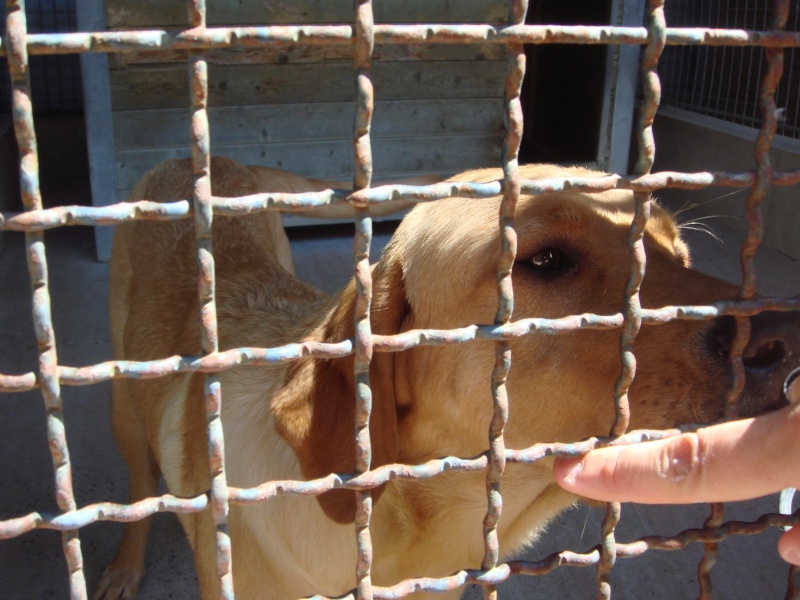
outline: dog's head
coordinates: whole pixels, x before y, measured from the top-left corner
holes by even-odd
[[[478,200],[456,198],[417,206],[403,221],[373,272],[374,290],[372,332],[390,334],[412,329],[447,329],[493,322],[498,300],[496,273],[500,250],[498,215],[500,199]],[[624,294],[631,267],[628,236],[636,205],[632,191],[614,190],[596,194],[567,191],[545,196],[522,196],[517,206],[515,224],[518,240],[517,258],[513,267],[514,320],[532,317],[555,318],[584,313],[607,315],[624,312]],[[396,353],[375,352],[371,374],[374,394],[373,465],[396,461],[414,463],[446,455],[470,456],[485,451],[492,408],[490,385],[496,347],[487,341],[441,347],[423,346]],[[588,436],[608,434],[614,419],[614,388],[621,371],[619,329],[551,335],[536,333],[512,341],[512,365],[508,381],[510,414],[505,436],[508,447],[523,448],[537,442],[576,441]],[[731,385],[728,352],[734,332],[732,318],[707,321],[678,321],[642,327],[634,345],[638,368],[630,392],[631,428],[664,428],[687,422],[712,422],[723,415],[726,391]],[[737,299],[739,288],[690,269],[690,254],[670,213],[654,204],[644,237],[648,269],[639,295],[645,309]],[[738,406],[742,415],[755,414],[782,404],[781,383],[793,366],[791,356],[800,343],[800,321],[797,317],[767,314],[753,319],[753,332],[745,356],[747,384]],[[341,433],[352,439],[352,361],[335,361],[315,367],[326,372],[323,392],[332,398],[332,369],[346,392],[335,410],[344,419]],[[585,169],[530,165],[521,168],[523,179],[603,175]],[[352,303],[339,300],[339,317],[328,321],[327,340],[352,336]],[[330,448],[320,451],[316,474],[352,468],[352,457],[333,467]],[[457,176],[460,181],[487,182],[503,177],[498,169]]]

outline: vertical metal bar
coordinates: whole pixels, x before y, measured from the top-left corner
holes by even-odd
[[[189,68],[191,103],[191,129],[194,209],[197,246],[198,288],[200,309],[202,349],[204,355],[217,353],[219,348],[215,296],[215,262],[213,254],[212,232],[213,212],[212,206],[210,141],[207,109],[208,91],[208,65],[202,51],[191,51],[189,57]],[[205,382],[205,398],[211,491],[210,502],[215,528],[216,561],[220,598],[232,599],[234,595],[232,572],[231,545],[228,530],[228,492],[224,460],[224,438],[221,417],[221,385],[217,375],[207,375]],[[190,25],[195,28],[204,28],[206,24],[206,11],[205,0],[191,0],[188,5]]]
[[[59,509],[63,512],[75,510],[76,506],[73,490],[71,465],[65,429],[63,407],[58,376],[58,358],[51,310],[48,271],[43,232],[27,232],[25,236],[27,261],[32,291],[33,321],[39,355],[38,376],[46,411],[48,443],[54,468],[56,499]],[[7,56],[11,78],[14,128],[20,157],[20,182],[23,205],[26,211],[39,210],[43,208],[39,180],[38,147],[34,128],[27,48],[27,31],[24,0],[8,0],[6,4]],[[70,596],[73,600],[84,600],[87,594],[80,541],[77,529],[62,532],[62,545],[68,568]]]
[[[757,166],[756,181],[747,202],[749,230],[747,238],[742,248],[741,257],[743,280],[740,298],[744,300],[752,298],[755,292],[756,278],[753,258],[763,236],[763,219],[760,208],[769,186],[772,175],[772,168],[768,154],[770,143],[777,127],[776,109],[774,97],[783,68],[783,50],[764,48],[768,61],[768,71],[763,80],[759,96],[764,121],[756,142],[756,156]],[[736,403],[745,385],[745,373],[742,356],[750,337],[750,322],[748,318],[736,317],[736,335],[733,341],[729,358],[733,375],[732,385],[727,394],[727,417],[737,418]],[[713,597],[710,573],[718,556],[718,543],[704,544],[704,555],[698,567],[699,598],[705,599]],[[777,1],[775,6],[774,27],[780,29],[784,28],[788,14],[788,2]],[[716,527],[723,521],[724,507],[720,505],[712,505],[712,512],[705,527]]]
[[[767,59],[767,71],[762,80],[759,92],[759,101],[762,117],[762,125],[757,136],[755,146],[755,158],[757,166],[755,181],[747,200],[748,234],[741,251],[742,287],[739,295],[741,300],[748,300],[754,296],[756,288],[756,272],[754,258],[763,237],[764,223],[761,207],[771,183],[773,169],[769,154],[770,145],[777,129],[778,115],[775,97],[784,66],[784,52],[782,48],[764,47],[763,52]],[[751,326],[749,318],[736,316],[736,333],[730,349],[729,361],[733,377],[731,386],[727,393],[726,418],[738,418],[737,402],[746,384],[743,354],[751,336]],[[710,572],[717,560],[718,544],[704,544],[704,555],[698,567],[699,599],[709,599],[713,596]],[[789,0],[775,0],[772,27],[775,31],[784,29],[788,18]],[[705,526],[710,527],[719,525],[723,521],[724,505],[712,505],[712,513]]]
[[[789,574],[786,595],[785,593],[784,600],[797,600],[800,596],[800,588],[797,584],[797,575],[800,574],[800,567],[794,565],[790,565]]]
[[[357,294],[355,306],[355,359],[354,374],[356,398],[355,425],[356,458],[355,473],[362,473],[370,470],[372,454],[369,426],[372,404],[372,394],[369,377],[369,371],[373,350],[370,320],[372,285],[369,257],[372,234],[372,222],[368,209],[355,209],[354,261],[356,289]],[[371,58],[374,46],[374,20],[371,0],[355,0],[355,33],[354,66],[356,73],[356,111],[353,136],[355,169],[354,180],[354,190],[370,187],[372,172],[372,159],[370,135],[374,96],[371,75]],[[372,600],[371,571],[373,552],[369,526],[372,509],[372,495],[370,490],[356,492],[356,505],[355,526],[357,545],[357,562],[356,567],[357,597],[361,600]]]
[[[697,568],[699,589],[699,598],[706,600],[712,599],[712,585],[710,576],[711,570],[716,563],[718,556],[718,544],[714,543],[703,543],[704,549],[703,556]],[[716,528],[723,522],[724,516],[724,504],[720,503],[713,503],[711,506],[711,512],[704,524],[704,528]]]
[[[784,52],[782,48],[765,47],[763,51],[767,58],[767,71],[762,80],[759,95],[762,123],[756,139],[755,147],[756,173],[755,182],[747,200],[748,234],[741,251],[740,258],[742,273],[742,286],[739,299],[746,300],[754,297],[756,286],[756,272],[754,257],[763,237],[764,223],[761,207],[770,185],[773,173],[773,169],[769,154],[770,146],[778,125],[778,112],[775,100],[775,94],[783,72]],[[733,383],[727,395],[727,418],[737,418],[738,414],[736,403],[745,385],[745,373],[742,356],[750,337],[750,326],[749,319],[745,317],[736,317],[737,330],[731,347],[730,360],[733,371]],[[775,0],[772,29],[782,31],[788,18],[789,4],[788,0]]]
[[[512,270],[517,251],[517,235],[514,229],[514,215],[521,189],[518,160],[519,151],[523,130],[523,116],[520,97],[526,62],[523,44],[509,44],[507,48],[507,75],[504,92],[506,135],[502,152],[504,191],[499,214],[501,252],[497,267],[498,307],[495,318],[495,324],[509,323],[513,312]],[[481,569],[488,570],[494,568],[499,560],[499,542],[497,529],[502,512],[501,480],[505,467],[505,443],[503,435],[508,418],[508,398],[506,381],[511,365],[511,350],[509,342],[497,342],[496,347],[496,356],[492,379],[493,414],[489,430],[489,458],[486,475],[487,511],[483,524],[484,544],[484,556]],[[527,0],[515,0],[510,7],[509,21],[511,25],[524,24],[528,6]],[[495,600],[497,596],[496,585],[483,586],[483,598]]]
[[[636,372],[636,359],[634,353],[634,343],[641,326],[641,303],[639,295],[646,268],[646,256],[644,244],[644,233],[651,210],[651,199],[648,193],[635,193],[635,211],[629,235],[631,270],[625,291],[626,305],[620,346],[622,366],[622,371],[615,387],[615,420],[611,429],[611,436],[620,436],[627,430],[630,420],[630,410],[628,393]],[[639,155],[635,170],[638,175],[650,174],[655,156],[655,143],[652,125],[660,102],[661,86],[657,71],[658,63],[666,43],[666,25],[663,0],[650,0],[648,4],[648,42],[645,48],[642,61],[642,72],[644,99],[639,126]],[[601,555],[597,571],[598,598],[607,599],[611,597],[610,573],[614,565],[616,557],[615,527],[620,517],[622,506],[618,503],[609,503],[602,527]]]

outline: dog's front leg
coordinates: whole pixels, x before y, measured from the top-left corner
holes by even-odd
[[[114,380],[112,384],[111,415],[113,432],[119,449],[129,468],[129,485],[130,501],[135,502],[145,498],[157,496],[159,470],[152,452],[148,444],[144,429],[129,400],[128,382],[124,380]],[[92,598],[96,600],[131,600],[135,598],[144,573],[144,565],[147,537],[152,524],[152,516],[148,518],[126,524],[120,545],[113,561],[106,569],[99,580]]]

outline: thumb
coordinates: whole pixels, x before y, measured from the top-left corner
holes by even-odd
[[[796,526],[783,533],[778,543],[778,550],[783,560],[791,564],[800,566],[800,527]]]

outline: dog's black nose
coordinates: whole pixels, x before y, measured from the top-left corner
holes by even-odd
[[[783,384],[786,378],[800,363],[800,313],[768,311],[751,317],[751,336],[742,356],[746,377],[746,385],[738,404],[739,414],[743,416],[752,416],[785,406],[787,401],[783,392]],[[735,332],[735,320],[731,317],[722,317],[717,324],[715,338],[718,353],[727,360]]]

